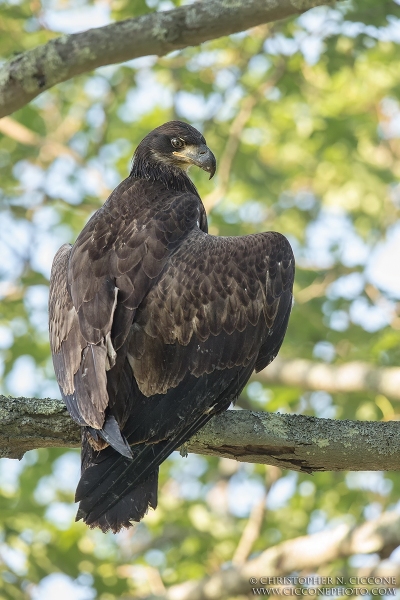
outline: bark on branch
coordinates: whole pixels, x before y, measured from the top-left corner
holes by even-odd
[[[187,450],[194,453],[231,458],[239,461],[269,464],[304,472],[332,470],[400,470],[400,424],[395,421],[383,422],[337,421],[297,415],[275,414],[233,410],[216,417],[187,443]],[[0,457],[21,458],[27,450],[44,447],[77,447],[80,443],[79,427],[72,421],[61,401],[48,399],[8,398],[0,396]]]
[[[172,51],[191,46],[196,46],[206,41],[242,31],[252,27],[302,13],[309,9],[319,5],[329,4],[329,0],[243,0],[239,2],[232,0],[206,0],[168,11],[149,14],[71,35],[64,35],[34,49],[20,54],[4,64],[0,68],[0,118],[17,110],[44,91],[61,82],[104,65],[118,63],[142,56],[155,55],[162,56]]]
[[[341,392],[375,392],[400,401],[400,368],[394,367],[376,368],[365,362],[349,362],[343,365],[337,366],[300,359],[286,360],[278,358],[264,370],[253,376],[253,379],[264,383],[285,385],[298,387],[309,390],[323,390],[334,393]]]

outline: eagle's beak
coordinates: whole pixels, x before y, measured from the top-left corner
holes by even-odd
[[[174,156],[182,160],[186,163],[192,164],[197,166],[209,173],[210,173],[209,180],[214,176],[216,169],[216,160],[214,155],[208,147],[207,145],[203,144],[199,146],[187,146],[180,151],[173,152]]]
[[[210,174],[209,180],[214,176],[216,169],[216,160],[214,155],[210,149],[204,144],[199,146],[195,157],[193,157],[193,163]]]

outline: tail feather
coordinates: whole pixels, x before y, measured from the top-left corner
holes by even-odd
[[[122,525],[118,528],[119,522],[140,521],[146,513],[149,506],[155,509],[157,502],[157,476],[154,489],[151,484],[154,474],[158,475],[158,466],[178,447],[211,418],[211,414],[203,415],[194,423],[189,431],[184,431],[178,436],[171,440],[149,445],[143,444],[133,448],[134,452],[133,462],[121,457],[117,458],[114,453],[107,460],[89,467],[83,474],[77,488],[76,499],[80,504],[77,519],[82,518],[89,526],[98,526],[102,528],[104,523],[108,523],[108,530],[119,531],[120,527],[126,527],[130,525]]]
[[[122,456],[116,456],[110,448],[104,449],[91,460],[86,460],[82,469],[91,468],[90,474],[83,475],[77,489],[76,496],[76,501],[80,501],[84,497],[89,498],[92,494],[96,494],[99,482],[96,473],[100,475],[100,471],[95,470],[97,465],[102,462],[107,461],[108,467],[101,470],[101,481],[109,483],[104,489],[103,496],[107,495],[111,485],[115,486],[120,481],[116,479],[116,470],[122,469],[120,478],[125,477],[125,469],[129,469],[144,479],[150,471],[146,471],[144,475],[138,471],[136,461],[144,458],[143,452],[147,449],[145,456],[152,460],[155,446],[160,453],[164,440],[168,439],[168,433],[169,413],[174,412],[176,420],[180,423],[180,427],[170,439],[173,442],[182,429],[186,429],[191,419],[190,431],[186,432],[189,437],[198,418],[202,416],[205,407],[197,406],[195,410],[187,400],[188,392],[183,391],[175,400],[175,391],[171,390],[167,395],[151,399],[145,398],[145,402],[142,407],[142,415],[132,414],[121,435],[126,436],[131,444],[134,458],[133,462],[126,461]],[[142,442],[149,440],[152,434],[152,428],[157,425],[163,435],[148,445]],[[193,380],[190,391],[193,395],[200,382]],[[114,462],[107,459],[111,453],[114,457]],[[182,412],[180,419],[176,414]],[[127,465],[124,469],[119,465]],[[175,447],[181,445],[177,442]]]
[[[82,519],[91,527],[99,527],[104,531],[118,532],[121,528],[131,526],[131,521],[140,521],[146,513],[149,507],[155,508],[157,504],[157,491],[158,467],[172,452],[184,443],[213,417],[215,413],[226,409],[242,388],[254,366],[253,363],[244,369],[237,367],[223,373],[214,372],[197,379],[190,375],[177,389],[170,390],[166,395],[152,401],[148,399],[148,408],[143,404],[143,414],[139,420],[133,411],[122,432],[131,443],[132,459],[123,456],[110,447],[95,453],[84,444],[82,456],[83,473],[76,492],[76,501],[80,502],[77,520]],[[157,429],[157,436],[152,432]]]
[[[143,518],[150,508],[156,509],[157,505],[158,479],[158,468],[151,472],[146,479],[123,495],[119,497],[115,503],[100,514],[98,514],[90,509],[84,500],[81,501],[76,517],[76,521],[83,520],[90,528],[99,527],[104,533],[111,530],[114,534],[118,532],[123,528],[128,528],[132,526],[132,521],[138,522]],[[117,476],[120,469],[115,469],[115,456],[111,455],[107,460],[95,467],[97,471],[96,476],[101,481],[101,471],[109,467],[109,462],[112,462]],[[100,495],[103,491],[103,486],[100,482],[98,489]],[[114,495],[111,489],[110,493],[111,499]],[[129,479],[126,479],[126,483],[129,483]],[[94,501],[96,494],[94,494]]]

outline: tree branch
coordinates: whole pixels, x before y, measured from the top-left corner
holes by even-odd
[[[394,367],[379,368],[364,362],[350,362],[337,366],[300,359],[286,360],[277,358],[267,368],[257,374],[253,375],[253,379],[263,382],[298,387],[309,390],[323,390],[334,393],[341,392],[374,392],[400,401],[400,368]]]
[[[378,553],[382,557],[387,557],[400,543],[400,516],[395,512],[386,512],[379,517],[360,526],[352,527],[344,523],[331,530],[297,538],[283,542],[266,550],[256,558],[249,561],[240,567],[224,569],[200,581],[190,581],[170,587],[163,596],[157,597],[166,600],[220,600],[241,595],[252,595],[252,588],[279,588],[281,585],[268,584],[267,578],[281,577],[297,573],[304,574],[313,573],[323,565],[356,554]],[[375,576],[382,576],[386,571],[382,568],[372,571]],[[389,572],[386,576],[393,576],[393,567]],[[379,587],[396,587],[387,584]],[[253,584],[249,579],[255,579]],[[334,587],[343,587],[341,584]],[[331,587],[322,585],[318,587]]]
[[[332,470],[400,470],[400,428],[398,422],[381,422],[337,421],[297,415],[261,413],[249,411],[233,410],[216,417],[189,441],[187,448],[190,452],[229,458],[244,462],[263,463],[305,472]],[[63,403],[59,400],[19,398],[6,398],[0,395],[0,457],[21,458],[26,451],[36,448],[49,447],[76,447],[80,445],[79,427],[70,418]]]
[[[239,2],[232,0],[206,0],[168,11],[149,14],[71,35],[64,35],[34,49],[20,54],[2,65],[0,69],[0,118],[20,108],[44,91],[61,82],[104,65],[113,64],[148,55],[162,56],[172,51],[191,46],[196,46],[206,41],[249,29],[255,26],[302,13],[309,9],[319,5],[329,4],[329,0],[243,0]]]

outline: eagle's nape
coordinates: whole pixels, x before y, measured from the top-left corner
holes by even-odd
[[[244,387],[254,369],[261,370],[275,358],[284,339],[292,303],[294,260],[290,245],[282,235],[272,232],[232,238],[208,236],[206,215],[196,188],[186,174],[188,165],[193,164],[214,175],[215,158],[200,133],[185,123],[174,121],[155,129],[139,145],[135,153],[130,176],[116,188],[102,208],[96,212],[82,231],[73,247],[66,245],[59,250],[53,264],[50,286],[50,340],[57,380],[71,416],[82,426],[82,475],[75,498],[80,502],[77,519],[82,519],[90,526],[115,532],[142,518],[149,508],[157,505],[158,466],[176,449],[184,443],[215,414],[227,409]]]

